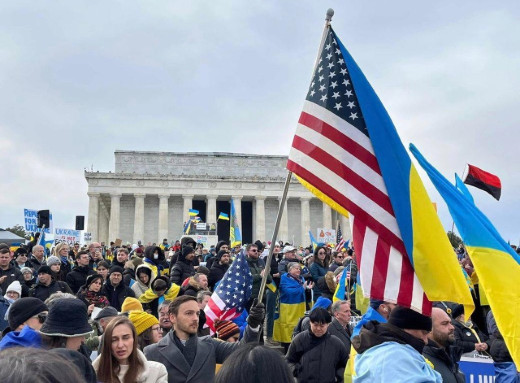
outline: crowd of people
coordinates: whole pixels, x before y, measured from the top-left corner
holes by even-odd
[[[260,241],[233,249],[225,240],[206,249],[188,236],[170,245],[166,239],[158,245],[118,245],[93,242],[86,246],[59,243],[47,257],[42,246],[32,243],[12,251],[8,246],[0,244],[0,382],[18,381],[81,382],[304,382],[465,382],[458,363],[462,355],[469,352],[490,354],[497,362],[513,362],[490,312],[476,311],[479,319],[465,317],[463,306],[450,302],[435,302],[431,318],[386,301],[371,300],[367,311],[361,316],[352,287],[356,283],[357,268],[354,249],[336,251],[332,246],[295,247],[290,244],[275,243],[262,301],[258,301],[270,245]],[[251,295],[242,314],[230,320],[219,318],[214,321],[214,328],[207,327],[204,309],[225,275],[238,251],[244,252],[252,277]],[[340,278],[346,273],[344,300],[334,297]],[[461,259],[462,266],[471,273],[471,268],[466,259]],[[41,350],[51,351],[42,358]]]

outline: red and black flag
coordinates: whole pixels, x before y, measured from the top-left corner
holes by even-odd
[[[485,171],[475,166],[468,164],[469,171],[463,181],[464,183],[478,188],[487,192],[492,195],[495,199],[499,200],[501,195],[501,182],[499,178],[495,175]]]

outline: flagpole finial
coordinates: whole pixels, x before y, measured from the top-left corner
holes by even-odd
[[[327,11],[326,16],[326,21],[329,22],[330,22],[334,14],[334,10],[331,8],[330,7]]]

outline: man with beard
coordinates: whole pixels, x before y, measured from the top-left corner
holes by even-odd
[[[423,354],[433,365],[435,370],[441,374],[444,383],[465,383],[464,375],[459,371],[456,363],[454,363],[452,356],[452,347],[449,347],[455,343],[454,327],[448,314],[440,308],[432,308],[432,331],[428,336],[428,342],[423,350]]]
[[[223,342],[208,336],[199,338],[197,334],[200,310],[196,298],[184,295],[177,298],[170,304],[169,311],[170,320],[174,329],[157,343],[145,347],[144,352],[147,360],[160,362],[165,366],[168,372],[168,383],[195,382],[214,382],[216,363],[222,363],[238,347],[244,343],[258,341],[259,333],[265,315],[265,311],[261,303],[251,308],[248,320],[248,325],[245,330],[244,336],[240,342],[236,343]]]
[[[38,281],[36,285],[30,290],[29,295],[39,299],[44,302],[49,296],[58,291],[73,294],[70,288],[66,282],[58,281],[54,280],[52,269],[48,266],[44,265],[39,268],[38,273]]]
[[[225,249],[221,249],[217,254],[216,258],[211,267],[208,279],[208,284],[209,288],[213,291],[217,282],[221,280],[226,272],[230,266],[230,255],[229,250]]]

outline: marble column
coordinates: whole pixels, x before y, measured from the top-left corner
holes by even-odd
[[[183,199],[183,224],[187,222],[189,219],[189,209],[193,209],[192,208],[193,199],[194,195],[182,195]]]
[[[99,217],[98,238],[98,242],[105,242],[106,245],[109,245],[109,212],[107,207],[103,201],[103,198],[100,198],[99,203],[100,201],[99,208]]]
[[[310,238],[308,234],[311,229],[310,224],[310,197],[300,197],[301,209],[301,245],[304,246],[308,245],[310,242]]]
[[[344,239],[347,240],[352,238],[352,233],[350,225],[350,219],[346,217],[341,214],[337,213],[340,217],[340,221],[342,233]],[[352,244],[349,245],[352,246]]]
[[[163,239],[168,238],[168,204],[169,194],[160,194],[159,197],[159,210],[158,233],[158,243],[162,243]]]
[[[217,221],[217,214],[216,210],[217,208],[216,204],[217,196],[209,196],[208,194],[206,204],[207,209],[206,214],[206,223],[210,224],[218,222]]]
[[[283,212],[281,218],[279,230],[277,237],[277,241],[281,240],[285,242],[289,241],[288,218],[288,211],[287,202],[288,198],[287,197],[283,208]],[[279,204],[281,203],[282,197],[279,197]]]
[[[244,196],[232,196],[232,198],[235,209],[236,216],[240,232],[241,236],[243,237],[242,223],[241,216],[241,201],[243,197]]]
[[[109,230],[109,236],[108,241],[114,241],[119,238],[120,234],[120,202],[122,194],[116,194],[111,194],[111,207],[110,211]]]
[[[141,194],[137,193],[139,194],[134,194],[135,202],[134,225],[133,239],[133,243],[136,244],[140,241],[144,242],[144,208],[145,194]]]
[[[91,242],[99,241],[99,231],[98,227],[99,217],[99,201],[100,193],[88,192],[89,200],[88,218],[87,227],[87,231],[91,233]]]
[[[265,218],[265,196],[255,196],[255,232],[256,238],[262,241],[267,241],[266,235]]]
[[[332,221],[332,211],[331,207],[327,204],[322,202],[323,206],[323,228],[326,229],[332,229],[336,226],[333,226]]]

